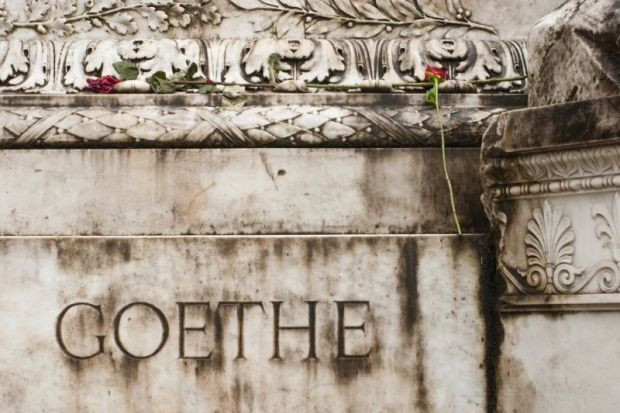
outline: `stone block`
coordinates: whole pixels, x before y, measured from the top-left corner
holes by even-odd
[[[0,322],[5,332],[0,336],[0,405],[3,411],[20,412],[192,412],[395,412],[416,411],[428,413],[486,412],[485,328],[485,290],[481,270],[485,241],[479,236],[305,236],[227,237],[189,236],[181,237],[144,237],[0,238],[0,267],[4,297],[0,305]]]

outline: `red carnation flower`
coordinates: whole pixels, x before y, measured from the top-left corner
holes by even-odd
[[[448,79],[448,69],[443,67],[436,68],[434,67],[428,66],[425,71],[426,73],[425,81],[429,81],[431,80],[431,76],[436,76],[444,80]]]
[[[87,79],[88,86],[88,90],[94,93],[108,94],[112,92],[118,83],[120,83],[120,80],[114,76],[109,75],[98,79]]]

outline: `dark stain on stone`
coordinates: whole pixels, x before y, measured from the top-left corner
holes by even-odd
[[[417,275],[419,267],[418,256],[418,248],[416,239],[410,238],[404,243],[401,255],[401,273],[398,278],[399,282],[398,289],[398,293],[400,297],[401,311],[401,323],[403,331],[405,337],[412,337],[415,328],[416,320],[419,315],[418,306],[418,302]]]
[[[415,356],[417,360],[417,366],[415,375],[416,387],[416,409],[424,413],[429,410],[428,394],[425,373],[424,361],[425,357],[424,338],[420,326],[422,322],[422,317],[420,309],[418,285],[417,275],[419,270],[419,247],[415,238],[410,238],[405,241],[401,255],[401,273],[399,277],[399,292],[400,297],[402,318],[401,323],[405,340],[410,341],[415,338]]]
[[[224,359],[225,355],[224,351],[223,334],[224,336],[222,317],[221,312],[213,310],[214,339],[215,347],[211,357],[211,364],[215,370],[222,371],[224,367]]]
[[[223,237],[218,239],[214,244],[217,250],[218,256],[224,258],[229,258],[236,254],[238,242],[238,240]]]
[[[139,367],[141,360],[126,356],[122,356],[119,363],[118,368],[121,374],[125,380],[126,384],[130,384],[138,379],[139,371]]]
[[[83,363],[84,361],[69,357],[64,357],[65,364],[67,365],[74,374],[75,375],[78,382],[80,381],[81,376],[83,372]]]
[[[332,358],[331,361],[332,369],[336,375],[337,381],[343,384],[347,384],[354,380],[361,374],[369,374],[372,370],[372,354],[370,358]]]
[[[315,252],[317,245],[318,240],[315,238],[308,238],[304,244],[305,246],[305,253],[304,257],[305,267],[308,269],[312,268],[315,263]]]
[[[278,258],[282,258],[284,254],[284,245],[285,241],[281,239],[274,239],[273,242],[273,249],[274,253]]]
[[[501,354],[501,346],[504,340],[504,331],[497,307],[498,298],[505,289],[505,284],[497,272],[495,241],[497,234],[482,238],[479,244],[479,248],[481,256],[481,263],[479,297],[478,301],[485,325],[485,336],[481,338],[485,344],[485,357],[484,364],[486,375],[486,395],[487,413],[493,413],[497,411],[498,401],[498,395],[497,390],[500,386],[500,379],[498,372]]]
[[[104,247],[106,254],[110,256],[117,254],[122,257],[123,261],[128,262],[131,260],[131,246],[129,240],[123,239],[112,239],[110,240],[106,240]]]
[[[428,392],[426,386],[426,382],[424,361],[425,357],[424,340],[421,333],[416,335],[416,353],[415,355],[417,359],[416,378],[416,408],[423,412],[429,411]]]
[[[89,275],[106,268],[130,261],[132,256],[130,240],[124,239],[113,239],[90,241],[86,242],[81,240],[63,240],[57,241],[57,261],[61,269],[66,272],[81,275],[79,276]]]

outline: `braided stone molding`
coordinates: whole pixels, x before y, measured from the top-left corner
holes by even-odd
[[[264,83],[269,80],[269,57],[277,52],[282,58],[277,80],[298,79],[313,83],[359,85],[371,81],[390,83],[415,82],[424,80],[427,66],[447,66],[450,79],[467,81],[494,78],[515,78],[526,74],[525,53],[521,42],[494,40],[438,39],[412,37],[400,39],[370,40],[366,39],[343,39],[339,40],[313,39],[284,40],[268,38],[261,39],[181,40],[164,39],[156,40],[93,40],[83,39],[62,41],[56,40],[0,40],[0,92],[23,92],[34,93],[77,92],[86,89],[88,78],[118,74],[112,64],[122,60],[130,60],[138,66],[141,80],[160,70],[169,75],[185,69],[194,62],[200,68],[195,77],[204,77],[213,81],[240,84]],[[521,90],[526,86],[523,79],[484,86],[482,90]]]
[[[439,144],[439,127],[432,107],[360,107],[275,105],[270,106],[249,107],[236,111],[212,107],[137,106],[129,107],[61,107],[53,108],[31,107],[0,107],[0,148],[26,147],[144,146],[159,145],[193,147],[316,146],[357,146],[390,147],[435,146]],[[473,108],[469,107],[447,108],[442,111],[448,143],[453,146],[476,146],[492,115],[507,110],[503,108]]]

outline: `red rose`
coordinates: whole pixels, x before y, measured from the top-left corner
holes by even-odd
[[[88,86],[88,90],[94,93],[99,93],[108,94],[112,92],[118,83],[120,83],[120,80],[114,76],[110,75],[97,79],[87,79]]]
[[[434,67],[428,66],[425,71],[426,73],[425,81],[429,81],[431,80],[431,76],[436,76],[444,80],[448,79],[448,69],[443,67],[436,68]]]

